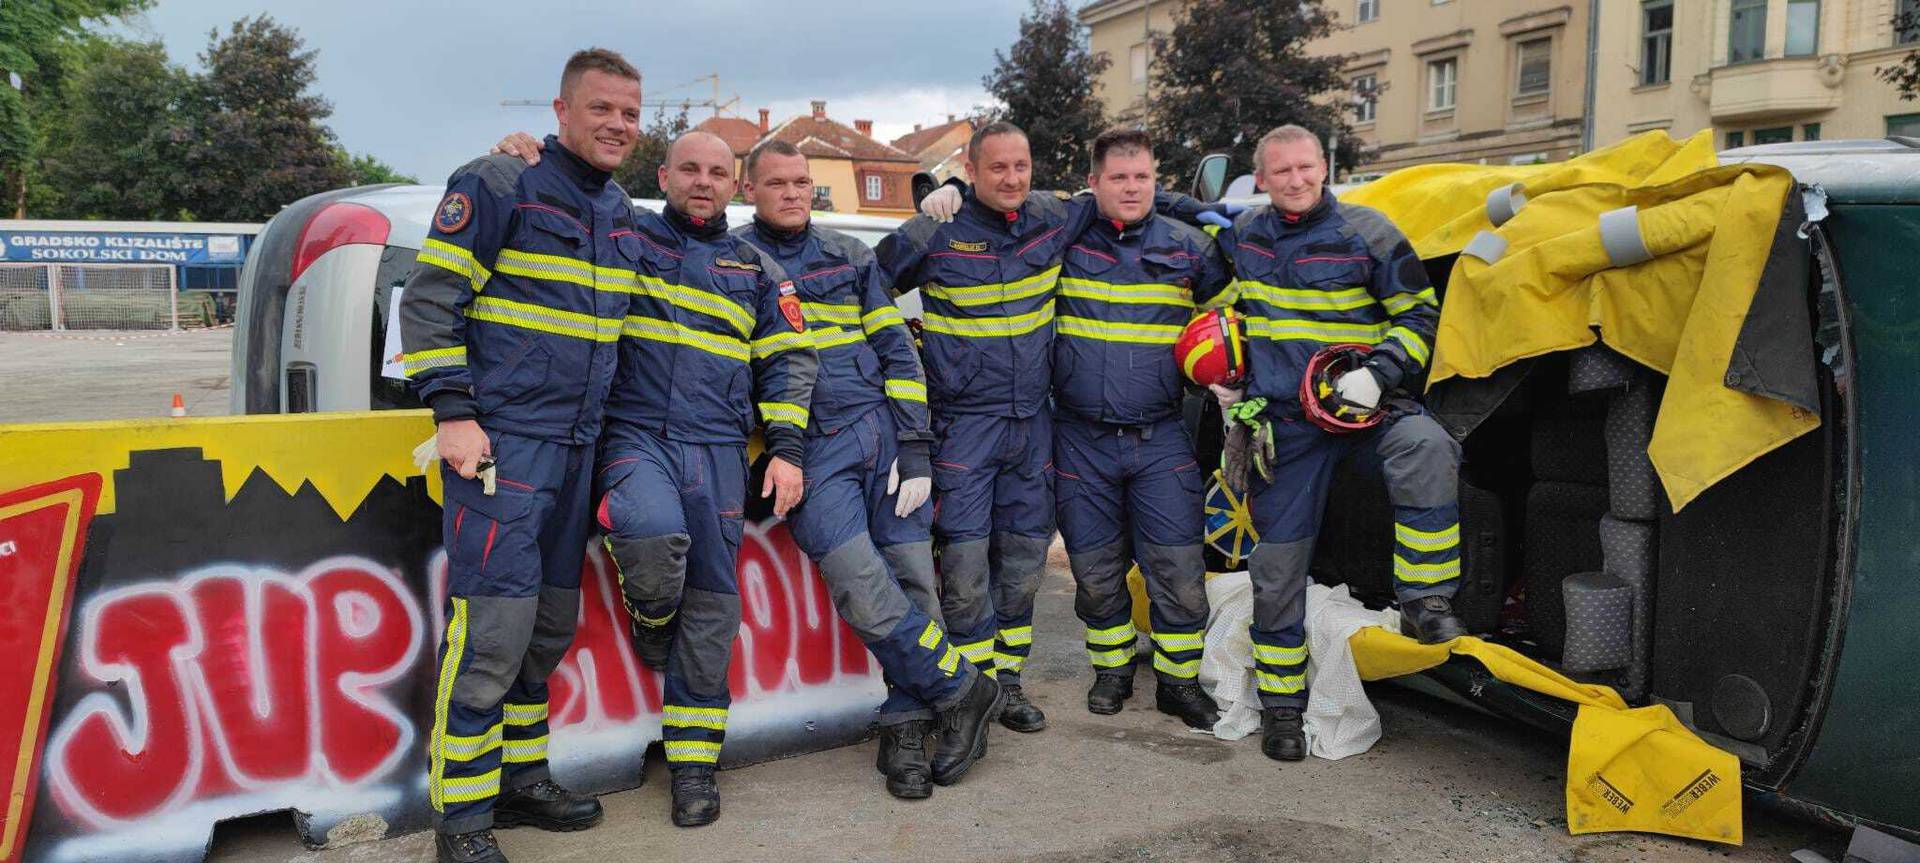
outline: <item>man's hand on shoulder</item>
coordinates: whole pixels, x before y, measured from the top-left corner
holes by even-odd
[[[529,165],[537,165],[541,158],[542,143],[527,132],[517,131],[508,135],[493,147],[490,153],[519,157]]]

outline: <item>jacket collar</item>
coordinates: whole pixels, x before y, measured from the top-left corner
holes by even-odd
[[[1323,188],[1319,200],[1308,210],[1303,213],[1296,215],[1274,208],[1272,212],[1279,224],[1287,228],[1303,227],[1312,225],[1326,218],[1332,211],[1337,200],[1330,189]]]
[[[728,231],[725,211],[710,219],[699,219],[681,212],[669,203],[663,211],[668,222],[683,235],[704,240],[713,240]]]
[[[1103,237],[1118,241],[1135,241],[1149,228],[1154,215],[1151,211],[1145,216],[1133,222],[1125,222],[1100,216],[1096,220],[1095,229]]]
[[[989,207],[976,196],[971,188],[965,194],[964,207],[983,223],[1007,230],[1011,234],[1019,234],[1029,220],[1025,203],[1011,212],[1002,212]]]
[[[790,254],[798,251],[811,234],[811,222],[797,230],[789,231],[776,226],[755,215],[751,222],[754,238],[777,251]]]
[[[593,166],[564,146],[556,135],[550,134],[544,139],[544,151],[552,156],[551,163],[564,175],[579,186],[584,192],[595,193],[601,191],[611,179],[611,174]]]

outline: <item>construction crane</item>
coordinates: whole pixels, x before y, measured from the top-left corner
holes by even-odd
[[[704,81],[711,84],[711,98],[702,100],[694,100],[690,98],[643,100],[641,104],[643,108],[680,108],[685,111],[696,107],[711,108],[716,118],[739,103],[738,93],[732,94],[723,102],[720,96],[720,79],[718,73],[711,73],[668,88],[661,92],[671,92],[689,87]],[[515,108],[532,108],[545,107],[551,104],[551,100],[521,99],[507,99],[500,103],[502,107]]]

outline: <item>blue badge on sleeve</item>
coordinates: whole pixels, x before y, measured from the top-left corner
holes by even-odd
[[[456,233],[466,226],[472,217],[473,207],[470,197],[462,192],[451,192],[443,200],[436,212],[434,223],[439,232],[449,234]]]

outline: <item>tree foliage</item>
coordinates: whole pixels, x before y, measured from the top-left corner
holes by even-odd
[[[63,110],[45,112],[41,118],[42,146],[27,204],[37,217],[87,219],[166,220],[180,217],[185,203],[181,195],[186,134],[180,111],[193,86],[190,76],[168,63],[164,48],[159,42],[130,42],[95,37],[78,55],[79,61],[62,83],[58,100]]]
[[[1902,101],[1913,101],[1920,92],[1920,50],[1906,52],[1893,66],[1876,67],[1876,75],[1882,80],[1892,84]],[[1920,39],[1920,12],[1910,11],[1896,14],[1892,21],[1898,40],[1903,44]]]
[[[1020,36],[1008,53],[995,52],[996,66],[983,80],[984,87],[1003,107],[994,118],[1012,122],[1027,133],[1033,157],[1033,185],[1040,189],[1079,189],[1085,184],[1091,143],[1108,124],[1096,92],[1098,77],[1112,63],[1108,57],[1090,53],[1083,30],[1063,0],[1033,0],[1032,8],[1020,21]]]
[[[1332,32],[1333,20],[1319,0],[1277,4],[1266,0],[1191,0],[1183,5],[1170,32],[1154,34],[1153,44],[1152,91],[1148,111],[1162,178],[1189,177],[1201,157],[1211,152],[1229,152],[1244,169],[1251,170],[1251,146],[1271,128],[1292,122],[1317,132],[1324,142],[1338,134],[1340,165],[1357,164],[1358,142],[1349,132],[1349,84],[1341,71],[1344,57],[1310,54],[1308,44]]]
[[[146,7],[152,0],[5,0],[0,3],[0,212],[16,214],[23,208],[28,175],[41,137],[37,130],[38,103],[60,90],[69,55],[83,41],[87,22],[123,15]]]
[[[635,148],[614,173],[614,179],[634,198],[665,199],[665,194],[658,181],[657,169],[665,161],[668,147],[672,141],[692,127],[687,106],[683,105],[675,114],[669,115],[664,105],[658,109],[652,121],[641,131]]]
[[[345,148],[336,149],[336,156],[347,168],[351,177],[351,184],[357,186],[392,183],[416,184],[420,182],[417,178],[402,173],[370,154],[352,155]]]

